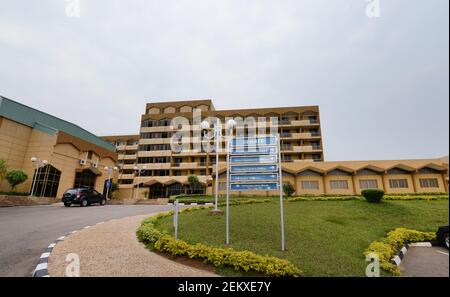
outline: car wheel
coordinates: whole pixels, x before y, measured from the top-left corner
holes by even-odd
[[[106,200],[107,199],[103,198],[100,203],[100,205],[104,206],[105,204],[106,206]]]
[[[81,199],[80,206],[84,207],[88,206],[88,201],[85,199],[83,199],[82,201]]]
[[[65,208],[66,207],[70,207],[71,205],[71,203],[66,203],[68,202],[64,203]]]
[[[449,249],[449,235],[447,232],[445,235],[444,233],[443,239],[443,243],[446,248]]]

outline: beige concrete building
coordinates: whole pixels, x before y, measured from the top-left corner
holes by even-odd
[[[311,195],[359,195],[363,189],[382,189],[388,194],[431,193],[448,192],[448,157],[439,159],[407,160],[348,161],[301,163],[282,163],[283,183],[289,182],[294,186],[296,195],[306,194]],[[226,163],[220,163],[219,168],[219,194],[225,194],[226,184]],[[235,195],[277,195],[275,191],[255,191],[253,192],[236,192]]]
[[[18,169],[23,171],[29,176],[25,183],[19,185],[16,190],[20,192],[30,192],[35,179],[34,196],[61,197],[65,190],[72,187],[89,186],[100,192],[104,192],[104,185],[107,178],[104,167],[114,167],[117,160],[117,154],[114,146],[100,138],[76,125],[14,101],[0,96],[0,158],[6,161],[9,169]],[[0,191],[10,191],[9,183],[5,180],[0,183]],[[42,166],[36,170],[36,163],[31,162],[32,157],[39,159]],[[49,161],[47,165],[43,166],[43,160]]]
[[[221,123],[225,123],[227,118],[232,118],[238,121],[242,120],[243,132],[247,135],[249,124],[246,119],[252,118],[257,121],[263,118],[267,120],[267,127],[263,128],[268,134],[273,124],[281,137],[281,155],[283,162],[290,163],[317,162],[323,161],[324,157],[322,143],[319,110],[317,106],[286,107],[231,110],[216,110],[211,100],[192,100],[187,101],[148,103],[141,119],[140,135],[106,136],[102,138],[117,146],[120,171],[119,178],[120,190],[118,195],[125,198],[135,196],[134,190],[139,183],[141,190],[138,196],[163,197],[192,191],[187,185],[187,176],[191,174],[197,175],[202,185],[193,192],[200,193],[211,192],[210,188],[212,167],[216,164],[215,153],[196,149],[195,145],[201,142],[200,123],[203,119],[213,117],[220,119]],[[171,120],[181,116],[189,121],[184,128],[189,131],[192,142],[189,148],[179,153],[171,152],[170,141],[173,134],[178,131],[177,127],[171,127]],[[219,158],[220,162],[226,162],[225,142],[223,142]],[[145,168],[138,178],[135,173],[134,167]],[[195,119],[195,110],[201,113],[201,119]],[[276,118],[278,123],[271,123],[270,118]]]

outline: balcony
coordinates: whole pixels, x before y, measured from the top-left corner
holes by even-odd
[[[295,120],[291,122],[291,126],[316,126],[320,125],[318,120],[311,120],[307,119],[309,120]]]
[[[133,174],[119,174],[119,179],[134,179],[135,175]]]
[[[181,162],[179,168],[182,169],[197,169],[198,167],[198,163],[196,162],[183,162],[182,164]]]
[[[123,159],[124,160],[133,160],[137,158],[137,155],[135,154],[126,154],[121,156],[123,156],[122,160]]]
[[[137,144],[127,145],[125,146],[125,150],[130,151],[137,151],[138,149],[138,144],[136,143]]]

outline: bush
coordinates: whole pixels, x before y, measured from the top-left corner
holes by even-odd
[[[383,198],[384,194],[384,191],[380,189],[365,189],[367,190],[363,190],[361,193],[366,199],[369,203],[380,203]]]
[[[380,241],[372,242],[369,246],[364,253],[364,255],[375,254],[379,257],[380,263],[380,267],[385,270],[395,275],[400,275],[400,270],[395,264],[391,263],[392,258],[395,256],[398,251],[402,248],[404,244],[415,242],[431,241],[436,239],[436,234],[433,232],[424,232],[402,228],[398,228],[386,234],[388,236]]]
[[[22,183],[27,180],[28,176],[23,171],[19,170],[11,170],[6,173],[6,176],[5,176],[9,183],[10,183],[12,191],[14,191],[17,185],[21,184]]]
[[[23,192],[7,191],[0,191],[0,195],[13,196],[28,196],[31,195],[27,192]]]
[[[255,271],[270,276],[300,276],[303,272],[287,260],[274,257],[258,255],[249,251],[237,251],[231,248],[218,248],[212,247],[199,243],[193,245],[181,240],[178,240],[156,229],[154,225],[157,220],[161,218],[173,215],[173,212],[168,212],[151,217],[143,221],[136,234],[139,240],[145,244],[150,249],[154,249],[161,252],[167,252],[175,256],[186,256],[193,259],[200,259],[217,267],[222,267],[227,266],[232,267],[236,270],[251,271]],[[182,209],[180,213],[209,208],[210,207],[198,207]],[[262,200],[251,200],[239,204],[260,203]]]
[[[290,182],[288,182],[283,184],[283,190],[284,194],[288,197],[291,197],[292,195],[295,191],[294,187],[293,186]]]

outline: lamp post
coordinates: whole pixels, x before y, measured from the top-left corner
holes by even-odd
[[[135,166],[133,169],[135,170],[135,175],[136,173],[138,174],[138,178],[137,191],[135,195],[136,200],[139,196],[139,180],[141,173],[141,171],[145,171],[146,170],[146,166],[142,166],[142,167]]]
[[[219,175],[218,171],[219,171],[218,164],[219,166],[219,140],[222,136],[222,130],[220,125],[216,122],[212,130],[213,131],[213,135],[214,136],[210,137],[207,136],[207,132],[211,130],[211,128],[209,122],[205,121],[204,120],[201,124],[201,128],[203,132],[203,136],[209,141],[213,139],[215,140],[216,164],[216,170],[215,174],[216,178],[215,183],[215,204],[214,208],[213,213],[222,214],[222,212],[218,209],[218,205]],[[233,128],[236,124],[237,123],[233,120],[231,119],[227,122],[226,126],[228,130],[228,126],[229,127]]]
[[[118,167],[114,166],[116,167],[111,168],[107,166],[103,169],[108,173],[107,178],[108,184],[107,182],[106,198],[109,199],[109,192],[111,185],[111,175],[113,171],[117,171],[118,169]]]
[[[233,129],[236,125],[236,121],[235,121],[231,119],[226,123],[226,127],[229,133],[228,132],[227,141],[227,179],[226,200],[226,243],[228,246],[229,242],[229,186],[230,172],[229,167],[230,157],[229,159],[230,151],[229,151],[231,147],[230,144],[231,137],[233,133]]]
[[[31,196],[34,196],[34,192],[36,184],[37,174],[41,167],[45,167],[48,163],[47,159],[42,161],[38,158],[33,156],[31,159],[31,161],[34,165],[35,163],[35,171],[34,178],[31,191]]]

